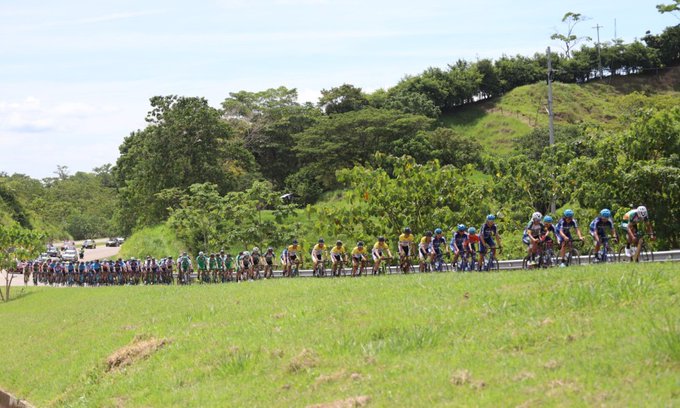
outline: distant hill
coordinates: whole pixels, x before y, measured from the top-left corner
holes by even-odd
[[[657,72],[640,75],[619,76],[590,82],[583,84],[566,84],[557,82],[553,84],[553,95],[556,127],[562,124],[586,123],[606,128],[616,128],[621,126],[621,119],[626,116],[626,111],[634,101],[644,104],[680,104],[680,67],[673,67]],[[513,150],[513,138],[529,133],[534,127],[544,127],[548,125],[547,104],[547,84],[543,82],[516,88],[502,96],[465,106],[443,114],[441,119],[444,125],[450,127],[479,141],[486,147],[493,148],[496,153],[507,154]]]

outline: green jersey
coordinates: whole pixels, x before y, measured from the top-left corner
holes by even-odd
[[[206,270],[206,257],[203,255],[199,255],[196,259],[196,260],[199,270]]]

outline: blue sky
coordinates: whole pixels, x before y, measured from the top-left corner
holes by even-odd
[[[143,127],[150,96],[173,94],[206,97],[216,108],[229,93],[241,90],[254,91],[281,86],[298,89],[301,101],[316,101],[321,89],[350,83],[367,91],[394,86],[405,74],[416,74],[431,66],[443,67],[457,60],[543,52],[548,45],[559,51],[559,44],[548,39],[555,30],[565,31],[560,21],[566,11],[578,12],[591,18],[577,26],[577,34],[596,37],[595,24],[604,26],[600,33],[602,42],[613,38],[615,18],[618,37],[628,41],[642,37],[647,29],[657,33],[678,21],[671,15],[660,15],[655,8],[656,1],[613,0],[581,1],[489,0],[482,2],[448,0],[392,1],[278,0],[113,1],[99,2],[72,0],[49,2],[32,0],[2,0],[0,8],[0,172],[23,173],[38,178],[53,176],[57,165],[68,165],[70,172],[90,170],[105,163],[115,163],[119,145],[130,132]]]

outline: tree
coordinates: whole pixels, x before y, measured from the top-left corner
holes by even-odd
[[[331,114],[344,113],[362,109],[370,105],[368,99],[361,89],[350,84],[344,84],[339,87],[334,87],[329,90],[324,89],[320,90],[322,95],[319,99],[318,106],[324,109],[325,113],[329,115]]]
[[[680,20],[680,16],[677,14],[680,14],[680,0],[671,0],[674,2],[667,4],[660,4],[656,5],[656,7],[659,13],[663,14],[668,13],[670,13]]]
[[[41,245],[45,241],[45,236],[42,232],[25,229],[19,226],[13,226],[7,227],[0,224],[0,273],[4,273],[5,282],[4,293],[0,289],[0,301],[6,302],[10,300],[10,290],[14,277],[13,273],[17,267],[18,262],[34,258],[37,254]]]
[[[564,49],[566,58],[571,58],[571,50],[580,42],[584,40],[591,41],[591,38],[587,36],[577,36],[574,32],[575,26],[579,23],[589,19],[579,13],[566,12],[561,21],[567,26],[567,30],[565,34],[557,32],[551,35],[551,40],[558,40],[564,43],[563,49]]]
[[[244,91],[232,93],[222,104],[223,116],[233,127],[236,133],[244,140],[244,144],[254,157],[263,175],[278,188],[282,188],[286,177],[296,172],[301,167],[293,151],[294,142],[292,136],[303,131],[317,122],[323,113],[311,104],[300,105],[297,101],[297,90],[282,87],[253,93]]]
[[[234,138],[232,129],[228,123],[222,119],[220,111],[209,106],[206,99],[172,96],[151,98],[152,109],[147,116],[148,126],[143,130],[132,133],[122,144],[114,172],[121,200],[120,215],[123,232],[128,232],[137,225],[152,225],[166,218],[169,203],[161,200],[157,194],[167,189],[177,188],[186,189],[192,184],[208,182],[215,184],[221,193],[241,188],[249,182],[257,168],[252,154],[246,150],[242,142]]]

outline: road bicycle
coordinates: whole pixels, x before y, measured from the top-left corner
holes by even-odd
[[[580,252],[579,248],[583,245],[583,240],[579,239],[570,239],[565,242],[565,247],[564,256],[561,263],[567,266],[576,265],[580,265],[581,261],[580,256]]]
[[[588,260],[589,264],[598,263],[602,263],[613,262],[617,261],[617,254],[612,248],[610,244],[610,238],[607,236],[600,236],[600,249],[596,252],[594,248],[589,251]]]
[[[637,232],[636,235],[638,239],[638,243],[637,247],[630,247],[631,256],[627,257],[625,253],[625,243],[620,247],[618,253],[618,260],[622,262],[626,261],[628,257],[632,263],[633,261],[638,262],[647,262],[654,261],[654,253],[651,247],[647,244],[647,240],[645,238],[648,234],[641,232]],[[635,251],[638,251],[638,256],[636,257]]]
[[[496,252],[500,253],[502,251],[502,247],[498,247],[496,248],[490,248],[483,254],[482,259],[482,263],[480,266],[480,271],[499,271],[499,263],[496,256]]]

